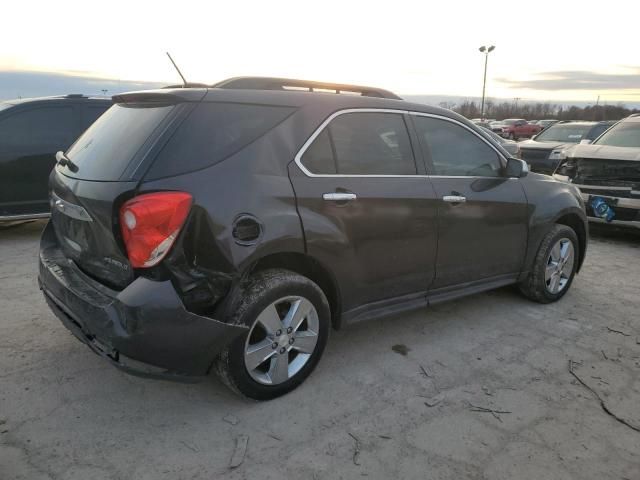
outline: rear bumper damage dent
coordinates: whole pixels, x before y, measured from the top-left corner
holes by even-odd
[[[122,291],[112,296],[92,286],[73,264],[61,262],[57,255],[47,255],[49,248],[41,251],[39,283],[46,299],[54,313],[73,334],[93,351],[121,370],[131,374],[148,377],[182,381],[196,381],[208,373],[210,366],[222,349],[238,336],[246,332],[247,327],[228,324],[187,311],[170,281],[159,282],[140,277]]]

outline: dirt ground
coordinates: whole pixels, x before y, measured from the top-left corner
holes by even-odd
[[[238,398],[213,378],[200,384],[186,385],[131,377],[114,369],[73,338],[49,311],[37,287],[37,243],[42,221],[0,231],[0,480],[81,479],[334,479],[349,478],[538,480],[549,479],[640,479],[640,236],[600,230],[593,235],[584,269],[562,302],[545,306],[531,303],[508,288],[379,321],[362,323],[333,334],[319,367],[301,388],[282,398],[262,404]]]

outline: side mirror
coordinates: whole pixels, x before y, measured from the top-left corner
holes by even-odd
[[[588,139],[582,139],[580,142],[580,144],[587,145],[592,143],[592,140]]]
[[[526,177],[529,172],[529,168],[528,164],[524,161],[516,158],[508,158],[507,165],[505,171],[506,177],[521,178]]]

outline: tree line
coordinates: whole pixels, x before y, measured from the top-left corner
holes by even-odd
[[[542,103],[530,103],[506,102],[496,103],[490,100],[485,103],[484,118],[496,119],[515,118],[522,118],[530,120],[552,119],[565,120],[582,120],[589,121],[618,120],[626,117],[634,113],[640,113],[638,109],[628,109],[624,104],[608,105],[589,105],[584,107],[560,105],[546,102]],[[454,111],[468,118],[480,118],[481,103],[474,101],[467,100],[459,104],[448,102],[440,102],[440,106]]]

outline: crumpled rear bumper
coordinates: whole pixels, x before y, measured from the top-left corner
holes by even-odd
[[[139,277],[121,292],[111,290],[83,273],[53,242],[46,242],[43,237],[40,254],[39,271],[39,284],[49,305],[55,314],[72,333],[96,353],[108,360],[115,366],[136,375],[187,381],[206,375],[214,359],[227,344],[246,331],[246,327],[231,325],[187,311],[170,281],[159,282]]]

